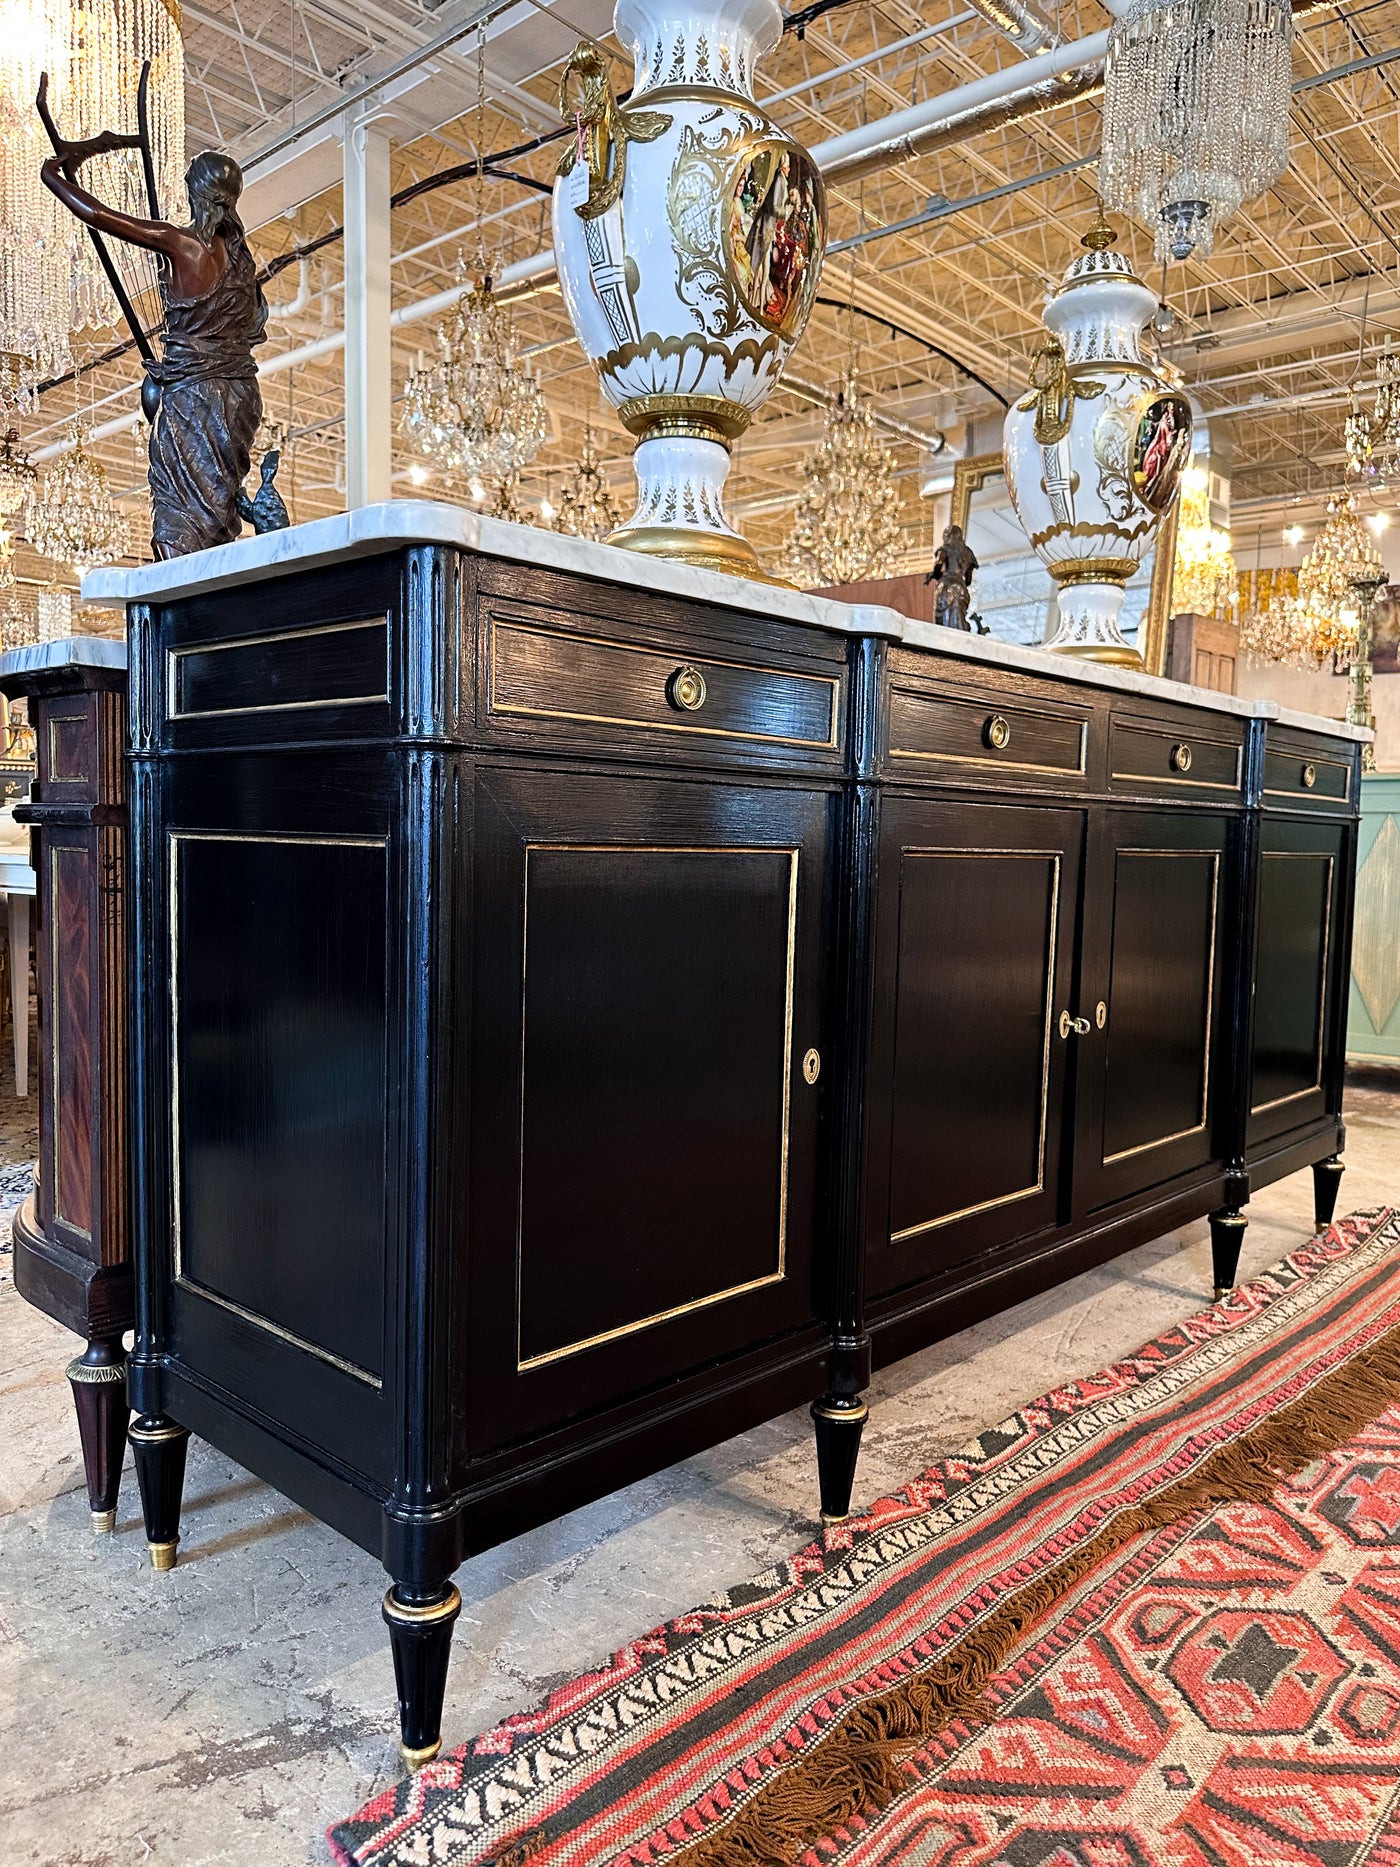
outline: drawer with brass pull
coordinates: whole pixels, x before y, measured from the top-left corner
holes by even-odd
[[[489,718],[526,717],[596,729],[637,728],[822,751],[836,751],[841,720],[842,677],[754,665],[698,654],[692,644],[675,652],[549,628],[502,614],[491,617],[486,708]]]
[[[1291,748],[1269,746],[1264,754],[1263,801],[1266,805],[1285,803],[1332,807],[1349,802],[1351,783],[1351,765],[1334,757],[1325,757],[1307,747]]]
[[[947,768],[943,775],[953,778],[963,766],[983,775],[999,766],[1019,775],[1044,774],[1062,777],[1082,777],[1086,768],[1087,721],[1084,717],[1005,704],[998,700],[964,701],[893,683],[890,696],[889,753],[894,765],[917,761]]]
[[[1201,722],[1204,730],[1197,731],[1194,724],[1181,727],[1149,727],[1119,718],[1113,721],[1110,730],[1110,784],[1115,788],[1135,789],[1179,786],[1214,793],[1241,793],[1243,777],[1243,740],[1222,721]]]

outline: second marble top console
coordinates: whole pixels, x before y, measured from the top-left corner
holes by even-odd
[[[201,1434],[383,1559],[405,1754],[418,1763],[436,1748],[460,1562],[469,1554],[799,1402],[814,1402],[823,1515],[848,1510],[870,1369],[1143,1239],[1211,1214],[1217,1285],[1233,1283],[1250,1187],[1316,1164],[1320,1219],[1335,1200],[1360,744],[1347,728],[847,607],[407,502],[126,574],[102,573],[89,589],[130,603],[133,1105],[138,1331],[129,1373],[148,1537],[160,1562],[174,1559],[186,1432]]]

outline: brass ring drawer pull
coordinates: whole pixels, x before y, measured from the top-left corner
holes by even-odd
[[[1172,747],[1170,758],[1171,769],[1180,774],[1185,774],[1190,771],[1193,760],[1192,746],[1184,742],[1179,742]]]
[[[1303,765],[1301,773],[1301,781],[1303,788],[1311,790],[1315,786],[1317,778],[1317,769],[1314,763],[1308,762]]]
[[[700,670],[689,664],[684,664],[671,675],[666,685],[666,696],[671,705],[679,710],[691,712],[699,710],[704,705],[707,695],[706,682]]]
[[[1059,1033],[1062,1039],[1067,1040],[1072,1033],[1081,1036],[1090,1034],[1092,1027],[1088,1019],[1081,1017],[1074,1017],[1066,1010],[1061,1012],[1059,1020]]]
[[[984,742],[991,749],[998,751],[1004,750],[1009,746],[1012,736],[1010,723],[1003,715],[991,715],[986,722],[983,731]]]

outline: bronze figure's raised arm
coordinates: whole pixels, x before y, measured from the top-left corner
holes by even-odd
[[[211,150],[194,157],[186,176],[192,219],[189,227],[135,217],[104,204],[77,182],[78,171],[89,157],[131,145],[132,139],[106,131],[80,142],[64,142],[49,125],[56,153],[43,164],[43,182],[92,231],[154,251],[159,257],[164,322],[161,356],[143,344],[148,380],[142,401],[152,419],[148,469],[155,557],[168,558],[231,541],[241,530],[238,498],[263,410],[252,349],[264,339],[267,307],[237,209],[243,178],[236,162]]]

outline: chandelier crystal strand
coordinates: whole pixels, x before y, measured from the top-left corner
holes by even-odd
[[[38,382],[69,369],[69,256],[72,238],[63,224],[59,205],[40,180],[40,164],[51,151],[33,106],[40,77],[63,43],[61,27],[67,13],[60,0],[0,0],[0,416],[36,412]]]
[[[1130,213],[1154,229],[1157,258],[1210,254],[1217,229],[1247,201],[1267,190],[1287,166],[1294,21],[1288,0],[1134,0],[1111,27],[1106,66],[1099,192],[1105,206]]]
[[[62,133],[75,141],[109,128],[128,134],[136,130],[136,100],[142,64],[151,63],[148,108],[154,174],[162,213],[179,218],[183,208],[184,132],[183,49],[178,7],[166,0],[80,0],[66,9],[69,31],[51,72],[52,105]],[[74,332],[108,328],[119,320],[118,308],[85,227],[65,216],[71,276],[71,326]],[[147,219],[150,213],[140,151],[121,149],[93,158],[85,167],[84,186],[119,210]],[[155,262],[149,255],[117,245],[115,256],[145,320],[153,323],[158,315]]]
[[[859,395],[854,370],[850,369],[827,412],[821,443],[804,461],[802,485],[787,553],[797,582],[815,587],[865,581],[888,576],[897,566],[902,537],[901,504],[894,480],[895,461],[892,452],[879,437],[870,408]]]
[[[70,564],[79,573],[122,557],[127,549],[126,524],[113,499],[101,464],[87,452],[85,430],[75,421],[71,446],[44,477],[30,503],[26,534],[36,550],[54,562]]]
[[[622,522],[623,515],[609,493],[598,459],[590,427],[586,427],[579,462],[561,491],[552,527],[557,532],[600,541],[606,539]]]

